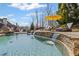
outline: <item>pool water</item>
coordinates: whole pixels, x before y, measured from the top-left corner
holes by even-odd
[[[39,39],[34,38],[34,36],[33,35],[21,34],[16,34],[18,35],[6,36],[1,36],[0,39],[0,56],[62,56],[63,55],[60,50],[59,50],[55,44],[48,44],[47,41],[42,41],[44,42],[37,40]]]

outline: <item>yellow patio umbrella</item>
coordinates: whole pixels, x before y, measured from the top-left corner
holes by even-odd
[[[56,16],[47,16],[44,18],[48,21],[49,20],[61,20],[62,18],[62,16],[58,15],[54,15]]]

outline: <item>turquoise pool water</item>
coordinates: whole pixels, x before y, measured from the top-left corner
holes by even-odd
[[[39,39],[34,38],[33,35],[21,34],[16,34],[18,35],[6,36],[1,36],[0,39],[0,56],[59,56],[63,55],[60,50],[59,50],[55,44],[53,45],[49,45],[51,44],[45,43],[48,41],[42,41],[44,42],[37,40]]]

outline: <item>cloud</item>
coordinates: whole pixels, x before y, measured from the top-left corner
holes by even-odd
[[[13,17],[15,15],[13,14],[8,14],[7,17]]]
[[[9,14],[5,16],[0,16],[0,18],[10,18],[14,16],[14,14]]]
[[[17,22],[15,18],[12,18],[7,21],[11,22],[9,23],[16,24],[16,22]]]
[[[32,12],[34,13],[29,13],[24,16],[28,17],[31,16],[36,16],[36,13]],[[38,15],[42,15],[44,13],[42,12],[38,12]]]
[[[35,16],[37,14],[33,13],[29,13],[24,16],[28,17],[31,16]]]
[[[19,25],[20,26],[30,26],[30,24],[28,23],[24,23],[20,22]]]
[[[45,4],[33,3],[29,4],[25,3],[13,3],[9,5],[9,6],[20,9],[21,10],[29,10],[39,8],[48,6]]]
[[[7,20],[13,24],[17,23],[16,22],[16,20],[17,19],[13,18],[14,14],[9,14],[6,16],[0,16],[0,18],[7,18]]]
[[[9,20],[10,23],[11,21],[11,23],[16,25],[16,23],[18,23],[19,26],[27,26],[28,25],[29,27],[30,24],[24,20],[22,19],[17,22],[17,21],[15,18],[13,18]]]
[[[7,16],[0,16],[0,18],[7,18]]]
[[[22,20],[26,19],[25,20],[29,18],[27,17],[34,18],[36,17],[36,13],[32,12],[34,13],[29,13],[22,17],[21,18]],[[38,12],[38,16],[44,14],[42,12]]]

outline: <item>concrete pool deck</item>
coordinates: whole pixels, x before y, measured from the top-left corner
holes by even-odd
[[[71,38],[79,38],[79,32],[52,32],[53,33],[57,33],[65,35]],[[34,32],[50,32],[52,31],[44,31],[37,30],[37,31]]]
[[[62,34],[67,36],[71,38],[79,38],[79,32],[54,32],[57,33]]]

